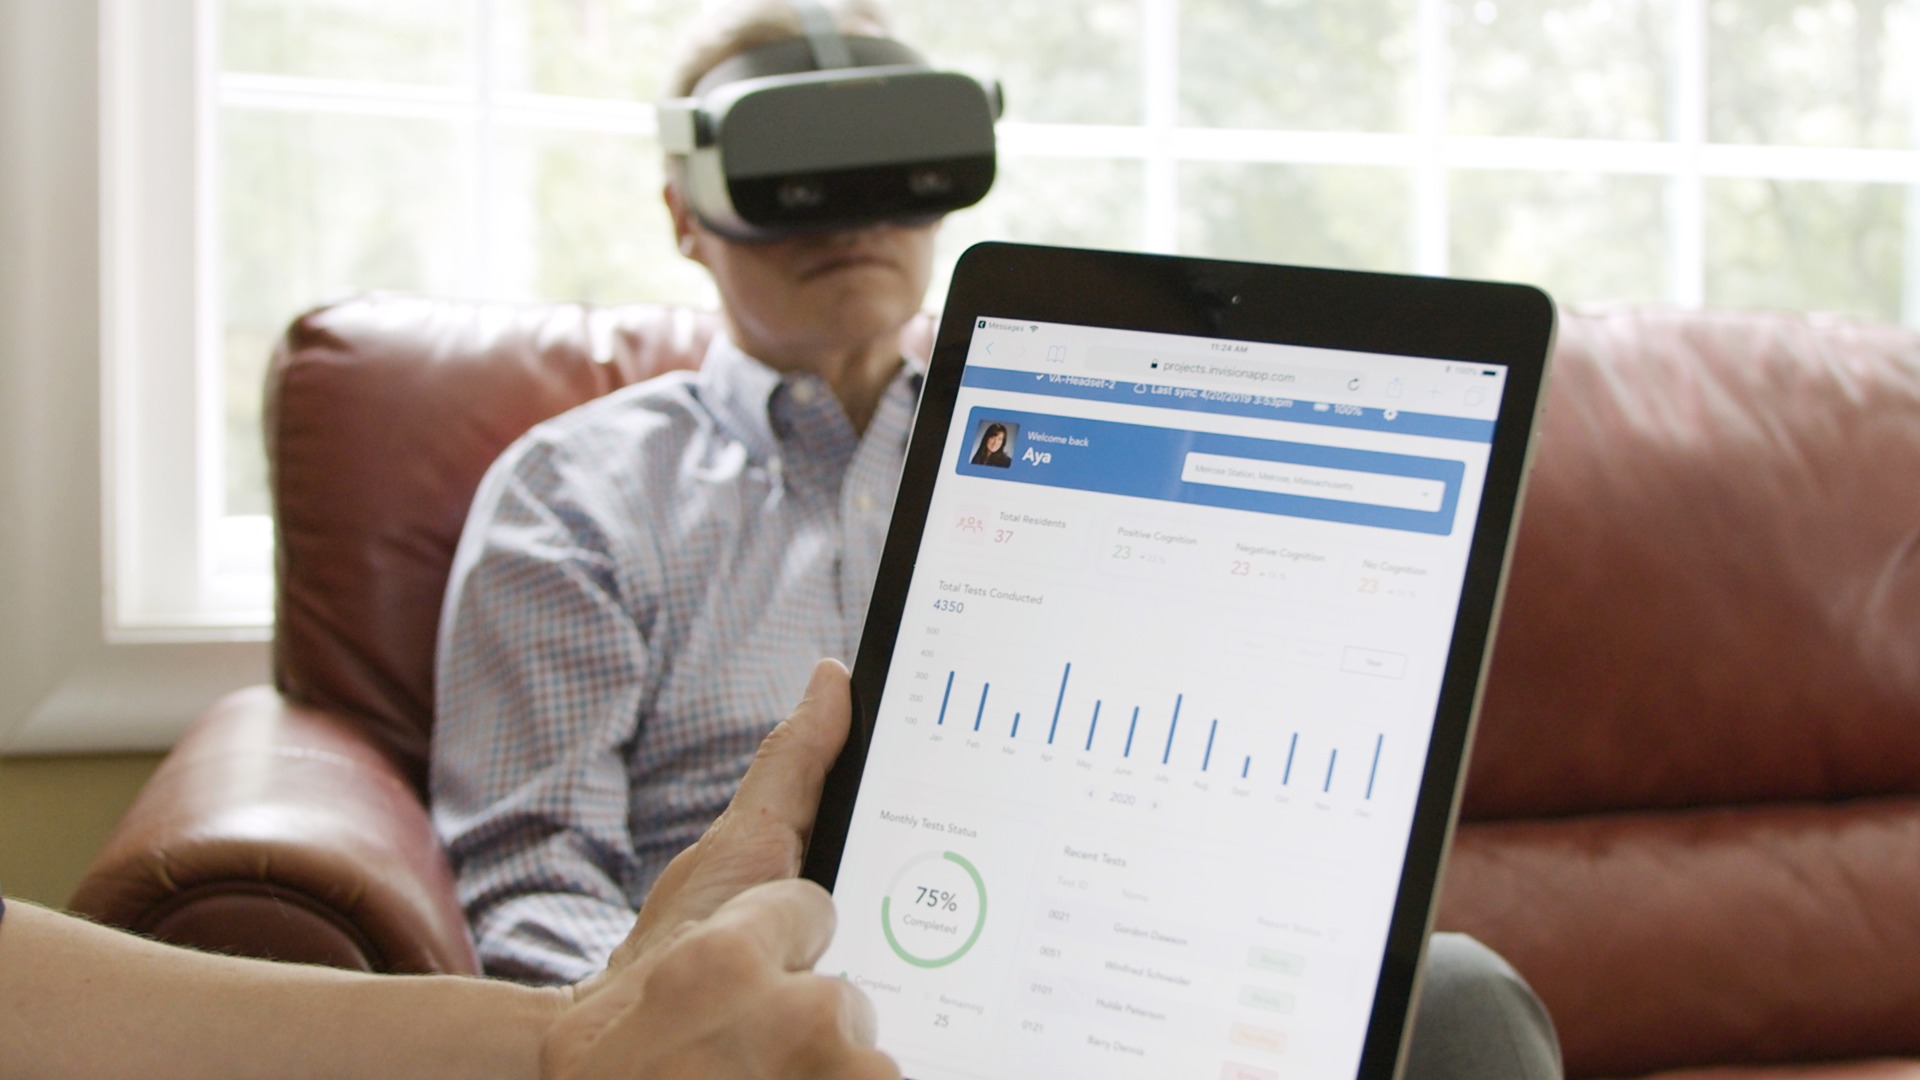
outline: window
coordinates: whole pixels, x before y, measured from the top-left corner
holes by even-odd
[[[969,0],[892,0],[900,34],[943,64],[1002,79],[1007,91],[1000,180],[985,203],[950,220],[941,240],[943,269],[971,241],[998,238],[1539,282],[1564,302],[1617,300],[1825,310],[1920,325],[1920,67],[1920,0],[1021,0],[982,8]],[[270,562],[257,403],[272,339],[295,312],[347,291],[381,288],[465,296],[712,303],[703,274],[673,253],[649,105],[691,0],[108,0],[108,286],[115,422],[116,621],[122,627],[262,628]],[[198,436],[170,449],[152,433],[185,428]],[[179,273],[179,252],[194,252],[194,274]]]

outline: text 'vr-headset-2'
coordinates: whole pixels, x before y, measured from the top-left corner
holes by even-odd
[[[996,176],[994,123],[1001,111],[1000,88],[960,73],[934,70],[911,48],[890,39],[842,35],[829,12],[815,0],[796,0],[803,36],[762,46],[722,61],[697,82],[690,97],[664,101],[657,106],[662,149],[685,158],[682,193],[704,226],[731,239],[748,241],[891,221],[929,220],[980,201]]]

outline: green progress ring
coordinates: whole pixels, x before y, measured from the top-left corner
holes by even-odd
[[[943,857],[961,867],[974,883],[979,901],[979,911],[975,926],[966,941],[951,953],[943,957],[928,959],[916,956],[908,952],[897,939],[891,927],[890,910],[890,896],[883,896],[881,905],[882,927],[887,942],[898,957],[914,966],[927,969],[943,967],[960,959],[972,948],[983,930],[987,912],[987,897],[983,879],[977,870],[969,861],[955,853],[948,851],[942,853]]]

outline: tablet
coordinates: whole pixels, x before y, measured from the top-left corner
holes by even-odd
[[[804,872],[833,891],[840,929],[817,970],[846,975],[875,1002],[881,1043],[911,1079],[1391,1077],[1396,1072],[1455,808],[1554,327],[1551,300],[1525,286],[997,244],[975,246],[960,261],[937,335],[853,678],[854,731],[828,782]]]

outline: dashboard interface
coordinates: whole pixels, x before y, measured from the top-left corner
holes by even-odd
[[[916,1080],[1082,1076],[1251,1080],[1355,1075],[1371,1013],[1507,371],[1500,366],[982,317],[977,320],[835,885],[839,933],[817,970],[849,977],[876,1003],[882,1047]]]

